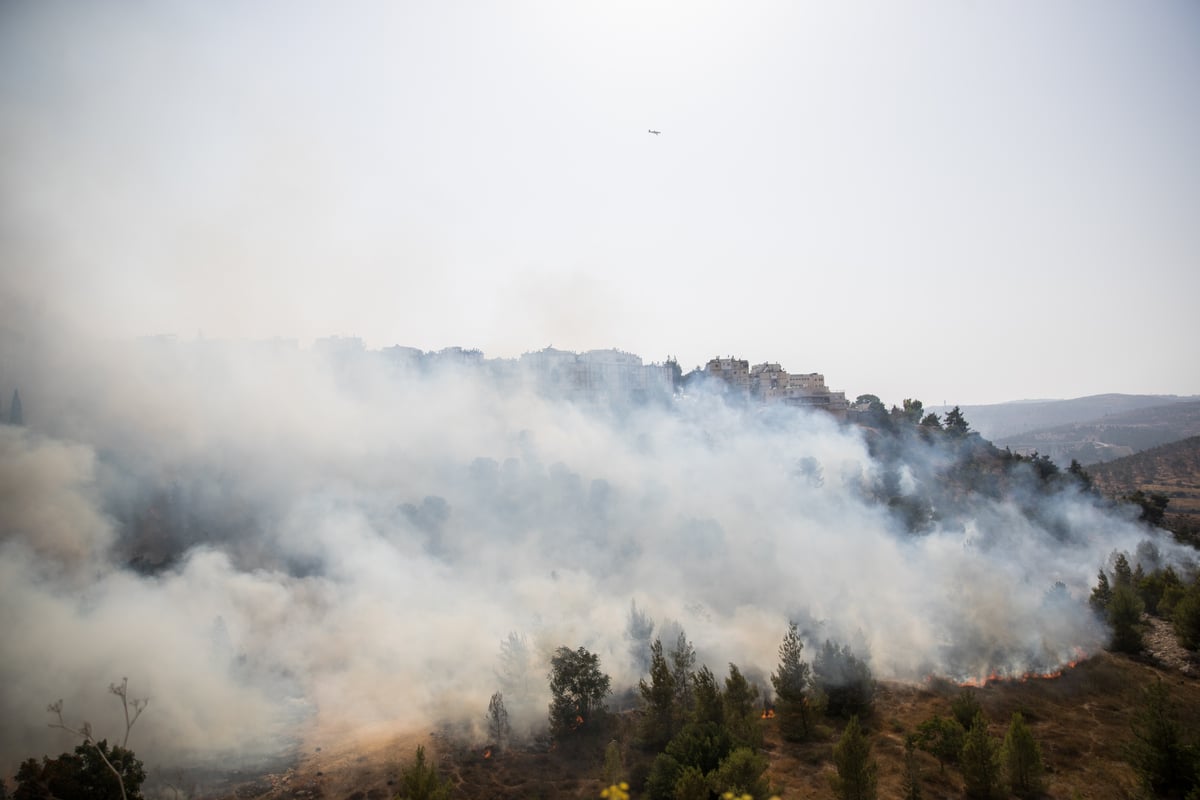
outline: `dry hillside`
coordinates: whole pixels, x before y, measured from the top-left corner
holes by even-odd
[[[1001,738],[1013,712],[1020,711],[1039,740],[1048,770],[1048,796],[1119,800],[1138,796],[1138,778],[1125,759],[1125,750],[1145,687],[1158,680],[1166,682],[1184,730],[1200,731],[1200,681],[1194,656],[1158,652],[1141,660],[1101,652],[1055,678],[993,683],[975,690],[995,736]],[[404,736],[383,735],[329,742],[320,751],[311,746],[291,769],[229,786],[210,797],[276,800],[291,798],[342,800],[385,800],[395,794],[400,772],[422,740],[430,747],[440,771],[454,783],[453,797],[474,800],[493,798],[598,798],[601,786],[603,740],[575,752],[538,747],[516,748],[506,753],[488,755],[483,748],[442,735]],[[962,690],[956,685],[931,679],[926,685],[881,684],[874,714],[866,724],[879,767],[880,797],[900,797],[905,735],[934,714],[949,716],[951,700]],[[824,739],[798,746],[781,742],[774,720],[762,720],[771,782],[784,798],[835,798],[828,779],[834,772],[832,753],[841,724],[823,726]],[[962,797],[962,777],[952,765],[941,771],[933,757],[919,752],[924,794],[928,798]],[[611,734],[623,743],[627,768],[634,772],[647,758],[627,745],[636,715],[620,715]],[[1171,638],[1158,637],[1160,647]]]

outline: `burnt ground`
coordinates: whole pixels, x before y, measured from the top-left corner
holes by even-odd
[[[1021,712],[1041,746],[1046,767],[1048,797],[1103,800],[1139,797],[1137,776],[1125,760],[1125,751],[1144,688],[1159,679],[1167,685],[1184,730],[1200,731],[1200,669],[1195,655],[1177,648],[1166,624],[1150,619],[1150,652],[1137,658],[1101,652],[1057,677],[991,683],[975,690],[996,738],[1002,738],[1013,712]],[[400,771],[411,761],[417,744],[424,744],[441,772],[454,785],[453,797],[474,800],[521,798],[528,800],[598,798],[603,785],[603,749],[610,739],[621,742],[627,772],[644,771],[649,758],[629,746],[636,715],[616,715],[612,728],[574,749],[552,749],[543,743],[486,755],[482,745],[457,742],[447,736],[377,734],[329,742],[319,751],[312,747],[290,768],[203,795],[210,798],[253,800],[384,800],[397,794]],[[950,715],[950,702],[962,689],[946,681],[932,680],[923,685],[880,683],[875,712],[865,723],[879,767],[879,797],[901,796],[905,736],[934,714]],[[784,798],[834,799],[830,778],[835,772],[831,755],[842,725],[835,720],[822,724],[816,741],[798,745],[781,742],[775,720],[762,720],[771,783]],[[932,756],[918,752],[924,798],[962,797],[962,778],[952,765],[942,771]]]

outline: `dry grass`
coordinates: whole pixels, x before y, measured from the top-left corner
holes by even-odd
[[[1165,680],[1185,730],[1200,731],[1200,680],[1136,659],[1101,653],[1056,678],[990,684],[975,691],[996,737],[1002,737],[1013,712],[1021,712],[1041,746],[1048,771],[1048,797],[1114,800],[1138,797],[1138,780],[1123,756],[1143,689],[1156,680]],[[281,775],[265,776],[222,796],[244,798],[329,798],[333,800],[382,800],[393,797],[401,768],[410,761],[417,744],[427,744],[443,775],[455,783],[454,797],[476,800],[507,797],[540,800],[599,798],[605,737],[576,752],[530,748],[484,758],[483,749],[438,737],[431,738],[378,730],[341,735],[323,745],[312,745],[294,768]],[[921,686],[881,683],[874,714],[865,723],[879,767],[879,797],[900,797],[903,778],[905,736],[935,713],[949,717],[951,701],[962,689],[945,681],[931,681]],[[829,779],[834,772],[831,752],[842,728],[839,722],[824,723],[820,740],[798,745],[781,742],[775,720],[764,720],[765,750],[770,760],[769,777],[784,798],[834,799]],[[952,765],[942,772],[932,756],[918,752],[925,798],[962,797],[962,778]],[[627,743],[633,720],[620,717],[611,735]],[[638,757],[626,748],[629,763]]]

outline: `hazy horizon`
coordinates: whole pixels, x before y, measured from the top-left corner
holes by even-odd
[[[615,346],[655,361],[674,355],[686,371],[718,355],[780,362],[791,372],[820,372],[846,393],[961,405],[1118,392],[1199,394],[1200,194],[1200,8],[1190,2],[843,5],[695,3],[356,3],[347,8],[276,2],[229,5],[174,2],[134,5],[101,0],[0,5],[0,321],[4,338],[119,338],[163,334],[233,338],[361,336],[369,346],[474,347],[503,358],[550,345],[576,351]]]

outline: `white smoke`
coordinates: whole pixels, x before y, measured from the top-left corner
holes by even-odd
[[[1015,484],[1004,496],[956,498],[931,480],[952,458],[936,447],[910,442],[902,453],[901,496],[931,498],[941,513],[915,535],[872,492],[897,462],[873,457],[863,432],[819,412],[734,405],[702,391],[643,406],[575,403],[541,396],[519,380],[495,380],[487,367],[398,371],[375,353],[332,361],[297,346],[194,342],[113,343],[39,350],[22,389],[27,428],[0,427],[0,612],[7,634],[0,646],[0,752],[8,775],[20,758],[64,750],[72,743],[46,727],[45,703],[64,697],[67,714],[118,736],[119,709],[104,687],[128,675],[132,695],[152,698],[130,743],[153,767],[278,753],[315,726],[381,723],[412,729],[460,719],[477,726],[501,682],[500,645],[512,632],[526,639],[531,653],[527,696],[513,699],[521,724],[536,725],[545,717],[545,663],[553,648],[587,646],[622,688],[640,677],[625,634],[632,599],[660,624],[676,619],[715,672],[732,660],[747,671],[770,672],[788,620],[800,621],[810,647],[831,636],[865,650],[878,677],[915,681],[934,673],[959,678],[1051,668],[1103,644],[1085,601],[1097,569],[1115,548],[1132,552],[1148,531],[1074,490],[1041,496]]]

